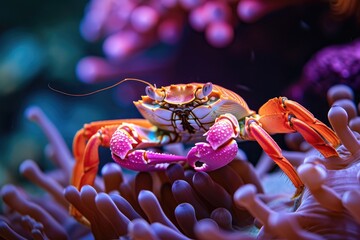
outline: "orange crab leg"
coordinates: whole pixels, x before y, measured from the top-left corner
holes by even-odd
[[[336,147],[340,145],[340,141],[336,134],[328,127],[323,123],[314,117],[314,115],[301,105],[284,97],[280,97],[271,99],[260,108],[259,111],[260,118],[259,120],[265,130],[271,134],[274,133],[288,133],[297,131],[314,147],[326,157],[337,156]]]
[[[339,156],[335,148],[340,145],[340,140],[334,132],[328,127],[323,123],[317,119],[306,109],[302,106],[296,102],[289,100],[285,102],[287,110],[296,116],[296,118],[291,118],[290,121],[294,129],[300,133],[305,139],[308,142],[319,151],[321,152],[324,157]]]
[[[309,143],[315,148],[326,158],[334,156],[338,156],[338,154],[335,148],[333,147],[326,141],[324,141],[324,137],[327,140],[326,136],[324,136],[324,131],[319,134],[316,130],[297,118],[293,118],[290,120],[293,127],[293,128],[301,134],[308,143]]]
[[[299,196],[302,193],[304,186],[297,173],[293,166],[290,163],[282,154],[281,149],[278,145],[268,133],[261,127],[257,121],[253,119],[249,119],[246,123],[247,128],[246,130],[249,137],[257,141],[263,149],[269,156],[284,172],[286,174],[297,189],[297,190],[294,196],[295,197]]]
[[[109,147],[110,139],[112,135],[118,127],[116,124],[111,126],[106,126],[99,129],[97,133],[91,136],[89,140],[88,140],[84,149],[74,149],[74,153],[77,152],[77,154],[82,153],[81,155],[77,155],[76,162],[74,167],[72,179],[72,183],[79,191],[81,187],[88,184],[93,185],[98,169],[99,159],[98,152],[98,148],[101,146],[105,147]],[[76,147],[83,147],[83,141]],[[81,138],[75,139],[77,140]]]

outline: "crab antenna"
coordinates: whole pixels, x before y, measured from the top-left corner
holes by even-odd
[[[123,83],[123,82],[130,81],[140,82],[145,84],[153,88],[157,88],[155,86],[144,80],[139,79],[135,78],[126,78],[114,84],[97,90],[87,93],[79,94],[75,94],[69,93],[56,89],[49,85],[51,84],[49,82],[48,86],[50,90],[51,88],[51,90],[64,95],[76,97],[82,97],[91,95],[104,91],[108,90],[117,86]]]

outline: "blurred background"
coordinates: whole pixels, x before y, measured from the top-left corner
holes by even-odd
[[[75,1],[35,0],[28,1],[12,0],[3,2],[0,11],[0,150],[2,154],[0,161],[0,184],[22,180],[18,172],[18,166],[24,159],[34,159],[42,169],[53,168],[44,153],[47,141],[39,127],[25,118],[24,113],[27,107],[34,105],[40,106],[58,128],[70,148],[73,136],[86,122],[108,119],[141,117],[132,103],[144,94],[145,84],[133,82],[126,82],[115,88],[94,95],[83,97],[72,97],[63,95],[51,90],[48,85],[63,92],[79,94],[90,92],[112,84],[126,77],[140,78],[158,86],[180,83],[199,82],[212,82],[237,92],[246,100],[250,108],[256,110],[269,99],[282,95],[299,101],[323,121],[327,121],[326,91],[333,83],[346,83],[359,93],[360,45],[356,42],[360,32],[359,4],[357,0],[331,1],[294,0],[290,1],[250,0],[209,1],[201,0],[163,0],[159,1],[121,0],[79,0]],[[261,152],[256,143],[240,143],[250,159],[255,163]],[[275,136],[276,140],[283,146],[282,136]],[[103,161],[110,161],[110,154],[105,154]]]

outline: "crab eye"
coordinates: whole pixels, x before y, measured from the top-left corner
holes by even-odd
[[[150,86],[147,86],[145,89],[146,95],[150,98],[157,101],[162,101],[164,99],[164,95],[162,91],[161,94],[157,91],[156,90],[156,89]]]
[[[205,84],[204,85],[201,90],[201,92],[200,90],[197,94],[197,98],[201,99],[208,96],[212,91],[212,84],[213,83],[209,82]]]

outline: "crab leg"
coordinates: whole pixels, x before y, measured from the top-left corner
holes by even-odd
[[[295,117],[290,118],[289,122],[293,125],[293,128],[301,134],[307,142],[308,142],[320,152],[326,158],[334,156],[339,156],[335,148],[340,145],[340,140],[336,134],[328,127],[323,123],[317,119],[306,109],[302,106],[296,102],[290,100],[286,100],[284,104],[285,104],[287,110],[291,112]]]
[[[305,108],[299,104],[284,97],[280,97],[271,99],[260,108],[258,120],[252,119],[248,126],[249,126],[248,135],[258,141],[265,151],[280,167],[289,177],[298,190],[297,193],[300,193],[303,185],[295,170],[288,161],[283,156],[280,149],[274,141],[270,138],[269,134],[278,133],[287,133],[296,131],[300,133],[304,138],[310,144],[326,157],[339,156],[335,148],[340,144],[340,141],[336,134],[328,127],[323,123],[317,119]],[[254,122],[258,124],[253,124]]]
[[[324,141],[324,137],[326,139],[323,135],[324,134],[319,134],[316,130],[308,125],[304,122],[296,118],[291,118],[290,121],[293,126],[294,130],[295,130],[301,134],[308,143],[309,143],[315,148],[326,158],[334,156],[338,156],[338,154],[335,148],[330,145],[327,141]]]
[[[278,145],[273,139],[259,124],[255,119],[250,118],[245,123],[247,127],[246,130],[246,134],[249,138],[257,141],[262,148],[269,156],[284,172],[286,174],[297,189],[297,190],[294,196],[295,197],[302,193],[304,186],[297,173],[293,166],[290,163],[282,154],[281,149]]]
[[[336,156],[338,155],[335,148],[340,145],[340,141],[336,134],[328,127],[323,123],[314,117],[308,110],[298,103],[290,100],[284,97],[272,98],[259,109],[259,113],[260,117],[259,121],[264,129],[269,133],[287,133],[297,131],[315,148],[319,151],[326,157]]]
[[[74,153],[76,161],[74,168],[71,182],[76,188],[80,190],[82,186],[89,184],[89,185],[93,185],[98,169],[99,162],[98,149],[101,146],[105,147],[109,147],[110,138],[117,128],[117,126],[115,125],[108,126],[102,127],[94,134],[90,138],[87,142],[79,140],[83,140],[81,136],[77,137],[79,135],[83,134],[83,131],[79,131],[74,140]]]

